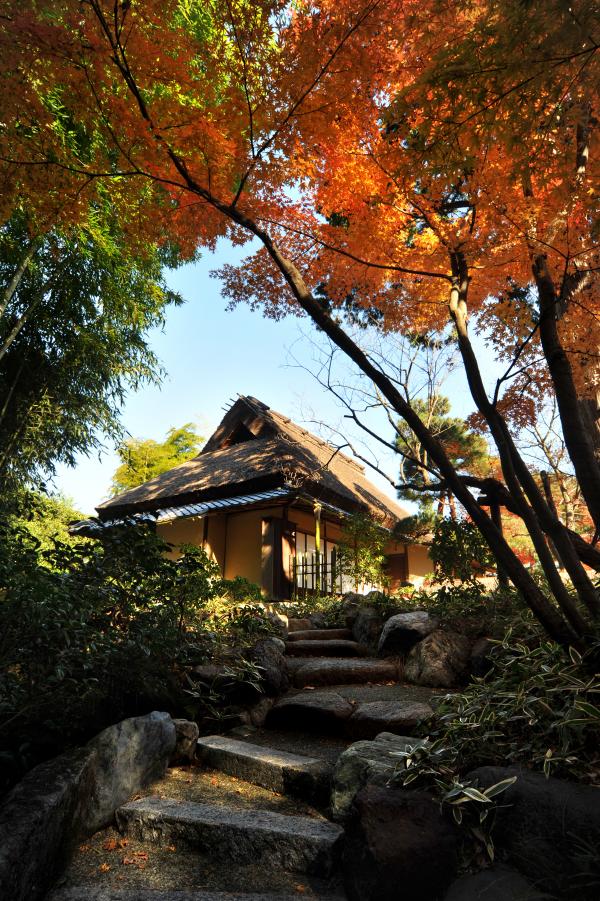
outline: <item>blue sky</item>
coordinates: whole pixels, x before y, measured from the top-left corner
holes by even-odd
[[[133,437],[162,439],[169,428],[191,421],[205,437],[209,436],[223,416],[224,409],[239,394],[251,394],[314,431],[320,431],[310,420],[323,421],[335,428],[348,429],[343,419],[344,411],[328,391],[319,385],[314,376],[297,365],[298,360],[313,368],[315,330],[306,319],[290,317],[276,323],[242,305],[229,313],[220,294],[219,280],[210,277],[210,271],[224,263],[239,261],[248,251],[222,242],[215,253],[205,255],[199,262],[169,274],[168,282],[184,296],[186,304],[168,312],[164,330],[151,332],[150,343],[168,373],[160,387],[148,386],[128,397],[123,408],[122,422]],[[54,487],[71,498],[82,513],[91,514],[96,504],[108,495],[111,477],[118,463],[113,446],[108,442],[103,453],[79,458],[76,468],[58,467]],[[391,453],[380,457],[385,470],[393,477],[397,467]],[[393,497],[393,487],[384,479],[371,471],[370,478]],[[381,420],[381,426],[388,438],[389,425]],[[451,393],[460,396],[460,390]]]

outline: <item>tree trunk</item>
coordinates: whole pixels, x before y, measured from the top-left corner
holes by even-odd
[[[600,396],[597,392],[594,397],[581,397],[579,400],[579,412],[585,429],[592,444],[597,462],[600,467]]]
[[[313,296],[295,265],[282,254],[267,234],[252,222],[251,229],[261,241],[289,285],[298,303],[314,322],[359,368],[380,390],[392,406],[396,413],[404,419],[427,450],[443,477],[482,533],[494,554],[537,618],[551,637],[564,646],[571,645],[582,646],[577,634],[548,600],[484,511],[479,506],[454,469],[442,446],[426,427],[398,390],[382,371],[372,364],[366,355],[343,329]]]
[[[501,535],[503,533],[501,508],[499,504],[495,502],[490,502],[490,511],[492,520]],[[497,577],[499,586],[506,587],[510,584],[506,573],[500,562],[497,560]]]
[[[517,506],[517,511],[526,525],[542,567],[557,601],[573,626],[580,633],[588,632],[588,627],[558,573],[540,523],[544,523],[547,531],[559,549],[566,568],[581,599],[594,616],[600,611],[600,604],[596,590],[587,576],[563,526],[548,507],[535,482],[512,440],[504,419],[487,397],[477,360],[468,335],[466,297],[468,286],[468,275],[465,262],[461,255],[457,254],[452,256],[452,266],[455,273],[455,282],[451,291],[450,314],[456,326],[459,346],[471,394],[479,411],[486,419],[498,450],[507,487]],[[523,490],[532,506],[526,500]]]
[[[559,311],[559,302],[548,267],[546,256],[542,254],[535,257],[533,263],[533,272],[538,291],[540,311],[540,338],[554,388],[565,441],[582,493],[597,531],[600,532],[600,467],[592,437],[597,430],[587,430],[581,414],[580,400],[574,381],[571,365],[562,344],[557,326],[557,318]]]
[[[3,316],[5,311],[20,283],[41,242],[40,238],[34,239],[26,250],[17,267],[10,281],[4,290],[0,299],[0,318]]]

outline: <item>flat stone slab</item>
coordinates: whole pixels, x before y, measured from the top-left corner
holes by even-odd
[[[316,629],[298,630],[289,634],[288,641],[315,640],[352,640],[352,630],[345,628],[330,629]]]
[[[279,729],[265,726],[257,730],[249,727],[238,727],[227,733],[229,736],[261,746],[317,759],[322,761],[333,767],[342,751],[346,749],[350,742],[341,736],[320,733],[312,733],[305,730]]]
[[[343,723],[352,715],[354,707],[350,701],[333,691],[311,691],[307,690],[284,696],[270,710],[267,719],[267,726],[329,733],[342,731]]]
[[[319,759],[291,753],[274,748],[261,746],[224,736],[215,735],[204,737],[198,740],[197,751],[200,761],[207,766],[278,793],[298,797],[305,800],[326,803],[331,781],[332,767]]]
[[[222,806],[190,802],[181,802],[155,797],[147,797],[124,805],[115,812],[119,830],[142,841],[147,841],[161,845],[178,843],[207,852],[216,859],[224,859],[233,864],[259,861],[266,866],[279,867],[285,871],[323,875],[331,873],[337,861],[343,829],[323,819],[299,816],[290,816],[258,809],[238,809]]]
[[[101,887],[91,884],[83,884],[55,890],[47,896],[46,901],[298,901],[299,895],[260,893],[243,893],[165,890],[140,889],[136,888],[122,889],[115,889],[107,887]],[[342,901],[342,896],[336,895],[317,895],[325,901]]]
[[[312,630],[313,625],[308,617],[303,618],[288,618],[288,634],[295,632],[302,631]]]
[[[361,656],[363,652],[361,647],[356,641],[340,639],[311,640],[301,639],[286,642],[286,654],[294,656],[321,656],[350,657]]]
[[[375,659],[376,658],[348,659],[320,658],[315,660],[306,661],[303,665],[293,669],[292,674],[293,682],[297,687],[334,685],[339,684],[398,681],[399,675],[399,662],[393,658]]]
[[[433,709],[427,704],[409,701],[391,700],[389,701],[376,701],[359,704],[345,725],[346,732],[350,737],[358,739],[371,739],[382,732],[394,733],[400,735],[410,735],[416,726],[433,715]]]

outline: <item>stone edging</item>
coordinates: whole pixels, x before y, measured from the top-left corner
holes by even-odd
[[[143,787],[162,777],[175,748],[176,740],[175,724],[168,713],[156,712],[129,719],[107,728],[84,747],[61,755],[34,768],[8,795],[0,808],[0,897],[12,901],[36,901],[43,896],[60,870],[72,845],[111,822],[117,808]]]

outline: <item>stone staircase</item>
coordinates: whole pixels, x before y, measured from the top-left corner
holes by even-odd
[[[302,897],[340,901],[345,898],[339,866],[344,830],[326,817],[334,764],[340,752],[353,740],[373,737],[381,731],[409,734],[420,719],[429,715],[429,690],[400,685],[401,669],[398,660],[372,658],[345,629],[291,630],[286,643],[286,657],[292,688],[272,706],[264,728],[239,727],[227,735],[203,736],[198,743],[199,768],[175,768],[145,796],[135,798],[116,811],[117,828],[103,831],[79,848],[59,885],[48,895],[48,901],[288,901]]]

